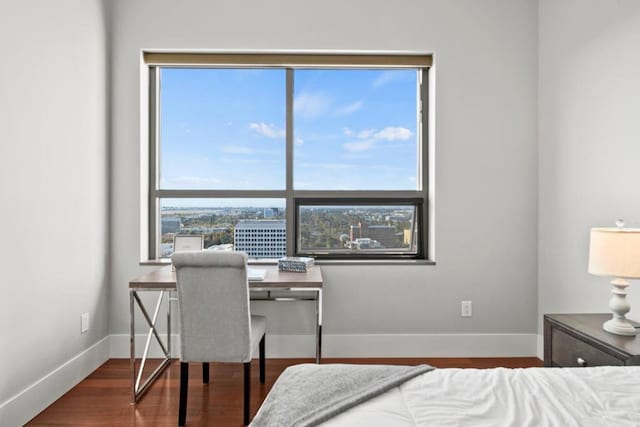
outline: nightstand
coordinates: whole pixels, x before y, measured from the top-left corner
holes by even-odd
[[[611,314],[549,314],[544,316],[544,367],[571,367],[640,365],[640,337],[615,335],[603,330],[602,324],[611,317]],[[632,322],[635,326],[639,326],[637,322]]]

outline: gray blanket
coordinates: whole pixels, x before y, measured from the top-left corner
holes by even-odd
[[[277,380],[252,423],[252,427],[276,426],[289,427],[315,426],[327,420],[416,376],[435,369],[429,365],[409,366],[330,364],[325,365],[309,364],[302,364],[287,368]]]

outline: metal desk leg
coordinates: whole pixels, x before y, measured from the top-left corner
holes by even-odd
[[[167,338],[166,336],[167,342],[167,348],[166,356],[170,361],[171,359],[171,306],[172,300],[175,298],[172,298],[172,292],[168,292],[167,301]]]
[[[136,401],[136,395],[135,382],[136,378],[135,361],[135,327],[134,304],[134,295],[135,291],[131,290],[129,291],[130,307],[130,361],[131,383],[132,384],[131,391],[131,404],[134,404]]]
[[[155,380],[166,368],[171,363],[170,344],[170,323],[171,297],[167,298],[167,320],[168,318],[166,348],[156,329],[156,324],[161,305],[166,291],[162,290],[158,298],[154,312],[153,318],[151,318],[135,290],[130,290],[130,317],[131,335],[130,339],[131,355],[132,387],[132,403],[135,403],[146,391]],[[148,334],[139,370],[136,375],[135,364],[135,347],[134,306],[136,302],[140,309],[150,328]],[[147,360],[152,338],[154,338],[160,347],[164,355],[164,359],[158,367],[151,373],[147,379],[142,382],[142,377],[145,365]]]
[[[318,289],[316,297],[316,363],[320,363],[321,356],[322,340],[322,289]]]

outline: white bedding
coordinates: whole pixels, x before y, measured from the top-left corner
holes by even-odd
[[[595,367],[588,368],[468,369],[438,369],[421,375],[389,391],[343,413],[321,425],[325,427],[386,426],[554,426],[624,427],[640,426],[640,367]]]

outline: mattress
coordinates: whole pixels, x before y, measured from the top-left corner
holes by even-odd
[[[613,427],[640,426],[640,367],[594,367],[589,368],[465,369],[438,369],[418,376],[323,423],[323,427],[388,426],[562,426]]]

